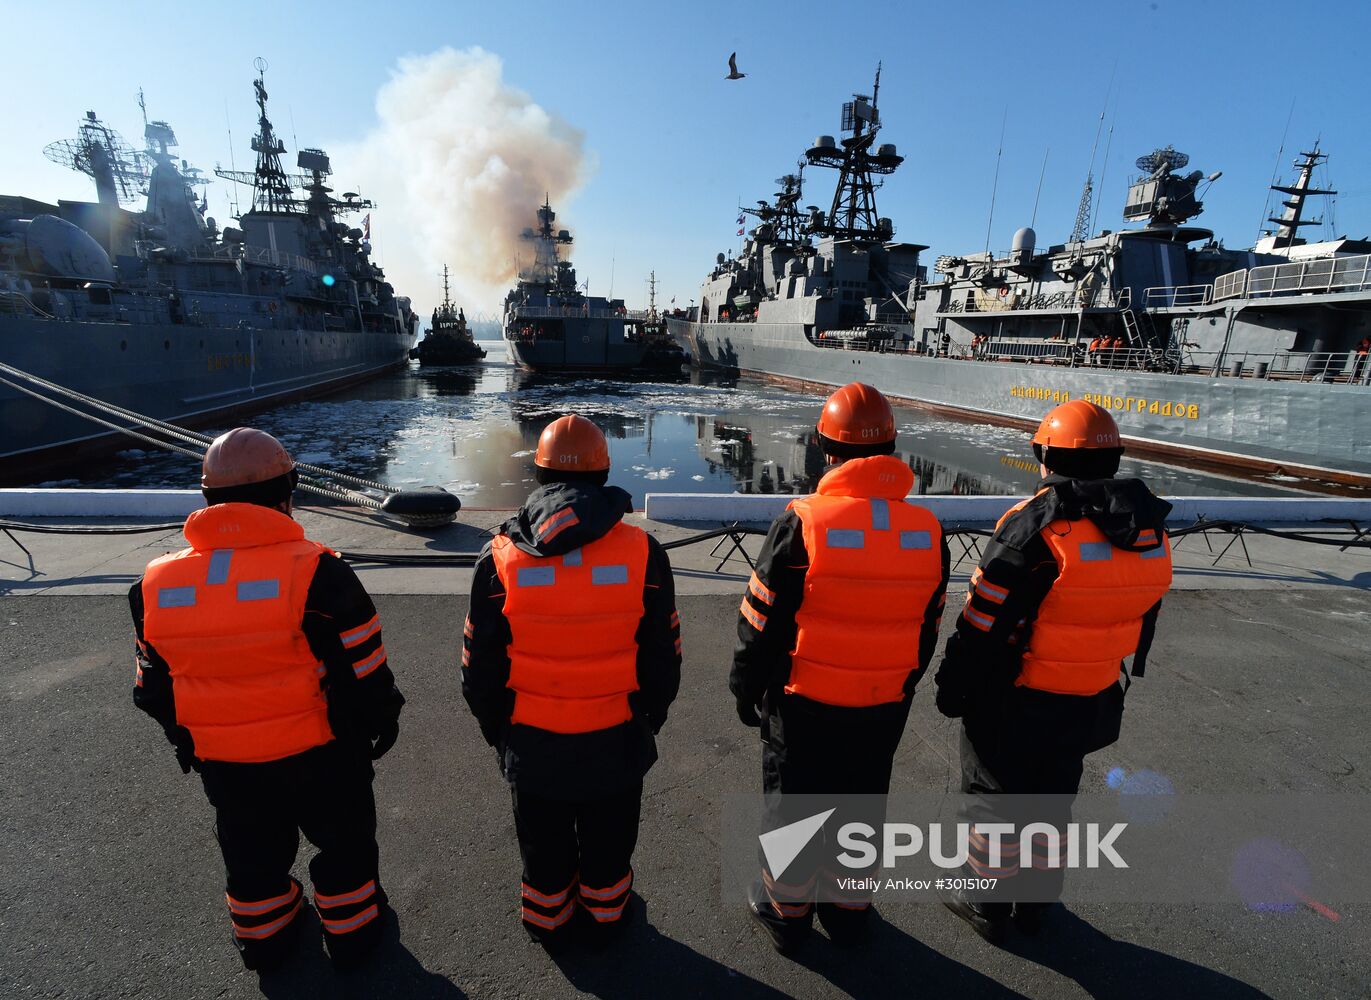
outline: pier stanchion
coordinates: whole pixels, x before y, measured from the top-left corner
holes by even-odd
[[[1371,535],[1371,527],[1363,528],[1355,521],[1347,521],[1349,529],[1354,532],[1354,538],[1344,546],[1340,547],[1339,552],[1346,552],[1348,548],[1352,547],[1365,540]]]
[[[718,540],[711,551],[710,557],[718,557],[719,548],[728,543],[729,547],[716,566],[714,572],[718,574],[733,556],[735,552],[740,554],[747,564],[750,570],[756,568],[743,543],[746,535],[737,521],[730,523],[722,523],[724,533]]]
[[[36,574],[36,567],[34,562],[34,558],[30,550],[6,527],[0,527],[0,530],[17,546],[23,551],[28,561],[28,565],[27,569],[30,574]]]
[[[983,534],[989,534],[989,532],[984,532],[973,529],[967,529],[959,526],[948,531],[946,536],[956,540],[961,547],[961,553],[953,564],[951,569],[957,569],[965,559],[971,558],[974,564],[979,564],[982,553],[979,548],[979,537]]]
[[[1224,527],[1218,529],[1229,533],[1233,536],[1219,553],[1211,565],[1216,567],[1223,557],[1232,547],[1236,543],[1240,544],[1248,565],[1251,569],[1252,563],[1244,536],[1247,525],[1239,525],[1235,527]]]

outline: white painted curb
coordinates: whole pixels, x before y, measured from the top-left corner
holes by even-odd
[[[206,505],[199,490],[34,489],[0,489],[0,517],[115,518],[182,518]]]
[[[1371,521],[1371,500],[1317,497],[1275,498],[1217,497],[1166,497],[1174,508],[1169,521],[1174,524],[1190,523],[1202,517],[1208,520],[1228,520],[1255,523],[1310,523],[1322,521]],[[769,522],[782,512],[793,497],[788,495],[697,494],[648,494],[645,499],[645,514],[648,519],[666,522]],[[926,496],[908,498],[926,508],[944,523],[993,523],[1023,497],[993,496]]]

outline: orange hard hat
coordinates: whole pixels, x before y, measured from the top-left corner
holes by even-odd
[[[607,441],[604,434],[594,423],[579,415],[567,415],[554,420],[541,432],[535,458],[535,465],[542,468],[570,472],[591,472],[606,471],[611,467]]]
[[[230,430],[214,439],[206,450],[202,465],[202,487],[208,489],[222,488],[264,482],[285,475],[294,469],[295,463],[283,445],[268,433],[251,428],[241,427]]]
[[[1057,448],[1084,449],[1122,448],[1118,426],[1113,417],[1100,406],[1077,398],[1057,406],[1046,415],[1032,439],[1033,444]]]
[[[874,387],[863,383],[855,382],[844,386],[833,393],[826,402],[817,424],[818,433],[827,439],[846,444],[879,444],[895,441],[896,431],[893,410],[884,395]]]

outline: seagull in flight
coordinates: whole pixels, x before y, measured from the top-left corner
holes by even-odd
[[[736,63],[736,51],[730,55],[728,62],[730,71],[725,79],[730,80],[734,80],[743,78],[747,75],[738,71]]]

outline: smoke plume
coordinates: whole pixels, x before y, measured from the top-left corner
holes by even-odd
[[[530,95],[504,82],[501,58],[478,47],[460,51],[448,47],[426,55],[402,58],[376,97],[379,126],[360,143],[338,152],[339,182],[361,185],[359,190],[379,204],[373,218],[375,256],[400,294],[411,296],[424,312],[441,298],[441,269],[445,263],[451,268],[455,290],[466,306],[494,311],[515,276],[517,257],[532,255],[518,234],[536,222],[535,212],[547,194],[555,206],[579,186],[588,170],[582,132],[535,103]]]

